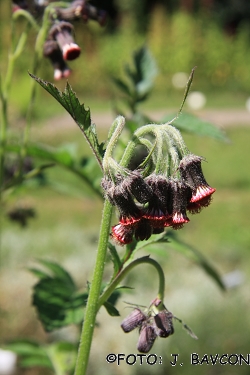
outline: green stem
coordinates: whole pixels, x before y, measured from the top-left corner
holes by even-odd
[[[98,302],[100,295],[103,273],[108,243],[112,211],[112,206],[107,199],[104,204],[101,227],[96,261],[91,284],[89,294],[88,300],[86,308],[85,317],[81,334],[79,347],[76,365],[75,370],[75,375],[82,375],[86,374],[91,345],[95,323],[98,310]]]
[[[103,167],[104,173],[108,174],[109,172],[109,160],[112,156],[113,151],[124,127],[125,125],[125,118],[122,116],[118,116],[113,123],[109,132],[109,140],[108,144],[106,148],[105,154],[103,158]]]
[[[162,268],[158,262],[153,259],[149,258],[149,256],[144,256],[133,261],[116,276],[116,277],[104,292],[99,299],[98,306],[98,310],[110,296],[114,291],[123,278],[135,267],[141,264],[149,264],[153,266],[157,270],[159,278],[158,298],[163,301],[164,297],[165,283],[165,277]]]

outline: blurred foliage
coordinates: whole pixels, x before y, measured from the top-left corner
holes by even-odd
[[[98,28],[93,22],[87,25],[76,24],[77,43],[82,47],[81,57],[73,63],[73,73],[69,80],[76,90],[89,95],[112,95],[111,87],[107,77],[111,75],[120,76],[122,65],[121,61],[126,61],[129,55],[142,44],[147,43],[159,66],[159,75],[156,81],[156,92],[161,93],[171,88],[171,81],[165,78],[179,71],[189,72],[193,66],[198,66],[196,81],[197,85],[203,88],[213,87],[214,89],[237,90],[248,92],[250,84],[250,79],[248,62],[250,58],[250,34],[249,25],[243,20],[238,24],[236,33],[230,35],[221,27],[213,13],[201,12],[194,14],[182,11],[174,12],[166,11],[163,5],[158,3],[149,11],[147,23],[147,29],[144,33],[136,31],[138,22],[134,12],[124,9],[122,4],[119,19],[115,32],[110,33],[106,30]],[[21,83],[11,92],[15,103],[23,108],[27,100],[24,94],[30,83],[27,73],[31,68],[29,57],[32,53],[32,47],[35,36],[30,32],[29,45],[19,62],[19,67],[14,79]],[[2,42],[0,46],[0,56],[6,56],[6,50],[9,36],[8,12],[6,5],[1,4],[0,23]],[[48,62],[44,60],[42,66],[40,74],[44,79],[51,81],[53,73]],[[225,15],[232,7],[219,5]],[[135,6],[135,2],[131,2],[131,7]],[[20,92],[22,92],[22,100],[20,100]],[[139,18],[144,19],[141,13]],[[110,18],[115,17],[112,13]],[[19,30],[22,25],[20,21]]]

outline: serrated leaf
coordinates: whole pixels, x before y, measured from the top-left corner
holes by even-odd
[[[34,268],[30,270],[41,279],[39,281],[33,288],[33,305],[36,307],[38,315],[46,331],[51,331],[70,324],[79,324],[83,319],[83,309],[86,304],[88,293],[79,293],[75,284],[72,278],[68,272],[55,262],[41,260],[40,262],[48,268],[48,273],[40,272]]]
[[[31,272],[40,279],[43,279],[48,277],[48,274],[47,273],[37,269],[33,268],[29,268],[30,273]]]
[[[56,88],[56,86],[35,76],[31,74],[29,75],[34,79],[48,92],[63,106],[77,124],[83,133],[92,150],[93,151],[100,166],[102,167],[102,160],[104,153],[104,143],[99,144],[97,136],[96,131],[95,125],[91,123],[91,119],[90,110],[85,108],[84,104],[80,104],[79,100],[76,96],[71,87],[69,83],[67,82],[64,92],[62,92]]]
[[[53,272],[53,276],[55,276],[60,279],[64,282],[70,285],[72,285],[73,288],[75,288],[75,284],[72,278],[68,272],[61,266],[58,263],[41,259],[38,261],[45,266],[51,271]]]
[[[207,136],[221,141],[228,142],[228,139],[224,132],[212,123],[202,120],[196,116],[189,113],[184,112],[172,123],[178,130],[184,131],[195,134],[201,136]],[[161,122],[164,123],[171,121],[176,115],[168,115],[163,118]]]

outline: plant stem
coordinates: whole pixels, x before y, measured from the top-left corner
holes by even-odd
[[[82,330],[81,335],[77,359],[75,370],[75,375],[82,375],[86,374],[91,345],[95,323],[98,310],[98,302],[100,295],[103,273],[106,256],[110,227],[112,211],[112,206],[107,199],[105,200],[104,205],[99,240],[96,262],[91,283],[88,300],[86,308],[85,317]]]
[[[116,277],[104,292],[99,299],[98,306],[98,310],[103,304],[110,296],[121,281],[132,269],[140,264],[145,264],[147,263],[152,265],[157,270],[159,278],[158,298],[163,301],[164,297],[165,283],[165,277],[162,268],[158,262],[148,256],[144,256],[133,261],[116,276]]]

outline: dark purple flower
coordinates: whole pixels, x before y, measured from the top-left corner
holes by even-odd
[[[172,321],[173,317],[172,313],[166,310],[163,310],[158,313],[158,314],[154,316],[155,326],[155,330],[157,334],[157,336],[165,338],[174,333],[174,330]]]
[[[49,58],[54,68],[54,80],[58,80],[62,78],[66,78],[70,75],[71,71],[65,62],[63,58],[62,53],[58,46],[57,42],[54,40],[46,40],[44,44],[43,52],[45,57]]]
[[[192,196],[190,200],[193,203],[203,201],[204,204],[203,199],[211,196],[216,190],[208,185],[203,174],[201,166],[202,157],[197,156],[192,154],[189,154],[182,159],[179,166],[179,170],[182,178],[185,182],[192,190]],[[202,205],[203,208],[209,205],[210,201],[206,201],[205,205]]]
[[[63,21],[62,21],[55,23],[51,28],[49,32],[49,37],[57,41],[58,45],[62,52],[63,59],[66,60],[73,60],[77,58],[80,54],[81,50],[79,46],[75,43],[73,36],[73,27],[71,23]]]
[[[134,231],[135,239],[138,241],[148,240],[150,237],[152,233],[152,229],[153,229],[150,224],[149,221],[143,218],[135,225],[135,233]]]
[[[189,222],[189,219],[186,214],[186,210],[187,204],[189,200],[190,194],[190,190],[188,186],[180,181],[179,180],[171,179],[170,181],[172,200],[172,221],[171,226],[175,229],[180,229],[184,224]],[[167,227],[167,221],[166,223],[165,227],[166,225]]]
[[[120,213],[120,223],[124,225],[129,225],[133,224],[137,222],[141,219],[141,211],[134,201],[133,198],[127,189],[121,184],[116,185],[113,190],[109,192],[110,198],[111,200],[118,209]]]

